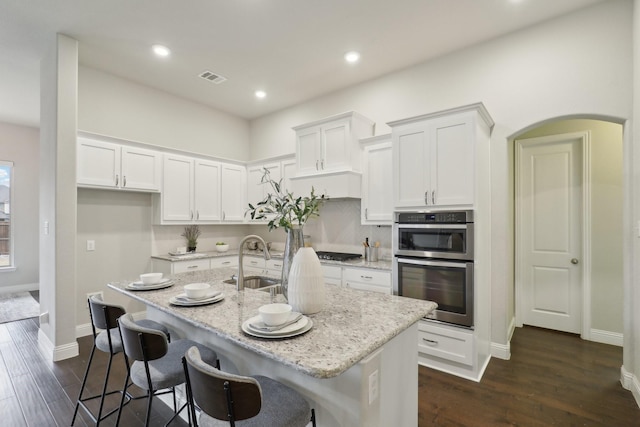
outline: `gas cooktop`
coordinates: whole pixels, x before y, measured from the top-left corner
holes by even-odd
[[[321,251],[317,251],[316,253],[319,259],[323,260],[344,261],[352,259],[360,258],[361,256],[360,254],[348,253],[333,252]]]

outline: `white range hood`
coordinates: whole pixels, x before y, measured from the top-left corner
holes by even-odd
[[[317,175],[292,177],[290,180],[294,195],[309,195],[313,186],[316,195],[324,195],[330,199],[349,198],[361,199],[361,188],[362,176],[360,172],[346,171],[333,172]]]

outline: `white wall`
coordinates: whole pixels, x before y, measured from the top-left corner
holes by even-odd
[[[79,105],[78,116],[79,130],[165,147],[182,149],[190,152],[238,160],[249,160],[249,126],[246,120],[200,104],[145,86],[138,84],[92,68],[81,66],[79,70]]]
[[[14,229],[14,260],[16,267],[15,271],[0,272],[0,293],[9,289],[38,290],[39,263],[38,256],[39,238],[38,234],[39,190],[39,130],[35,128],[0,123],[0,160],[10,161],[14,162],[12,187],[14,192],[11,207],[11,225]]]
[[[592,205],[591,216],[592,224],[591,235],[592,267],[591,271],[592,329],[623,334],[623,321],[622,317],[623,305],[622,225],[623,187],[622,158],[622,126],[614,123],[589,120],[567,120],[547,124],[519,136],[518,140],[572,132],[589,131],[591,136],[591,191]]]
[[[623,120],[631,117],[632,105],[631,87],[632,65],[632,3],[628,1],[609,1],[510,35],[356,86],[317,99],[255,120],[251,122],[252,160],[292,152],[294,148],[293,126],[344,111],[355,110],[376,121],[376,135],[389,132],[385,122],[482,101],[496,123],[492,136],[492,210],[492,342],[507,345],[510,325],[513,319],[513,292],[512,241],[513,219],[509,208],[512,194],[509,190],[511,176],[508,137],[532,125],[556,117],[580,115],[610,116]]]

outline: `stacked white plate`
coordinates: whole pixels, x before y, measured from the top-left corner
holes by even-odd
[[[182,293],[170,298],[169,302],[173,305],[189,307],[190,306],[197,306],[210,304],[218,302],[224,299],[224,295],[221,291],[216,291],[203,298],[195,299],[187,297],[186,293]]]
[[[284,323],[286,326],[282,327],[270,327],[264,324],[259,315],[246,320],[242,325],[242,330],[246,333],[255,337],[276,339],[281,338],[287,338],[292,337],[306,333],[312,328],[313,324],[312,320],[306,316],[302,315],[298,320],[291,324],[286,325],[289,321],[293,320],[298,316],[300,316],[300,313],[292,312],[288,321]]]
[[[127,290],[137,291],[154,290],[166,288],[171,286],[175,283],[171,279],[165,278],[160,281],[159,283],[155,284],[145,284],[141,281],[137,281],[133,282],[126,286]]]

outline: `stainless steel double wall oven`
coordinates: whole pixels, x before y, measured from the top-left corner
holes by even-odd
[[[471,328],[474,324],[473,307],[474,258],[473,227],[473,210],[464,211],[412,212],[399,212],[395,214],[393,230],[394,269],[394,293],[402,296],[433,301],[438,303],[438,308],[431,317],[436,320]]]

